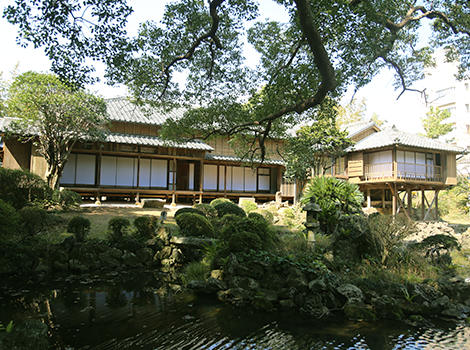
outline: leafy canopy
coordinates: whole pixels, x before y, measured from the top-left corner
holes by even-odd
[[[299,186],[300,193],[310,177],[314,176],[322,176],[329,169],[333,166],[335,160],[345,154],[345,149],[353,145],[355,142],[348,138],[348,132],[344,131],[340,131],[336,124],[335,116],[337,105],[328,99],[324,101],[316,116],[312,125],[302,127],[297,131],[295,136],[288,138],[286,141],[283,157],[286,164],[286,169],[284,176],[288,182],[292,182],[296,181]]]
[[[426,132],[425,136],[432,139],[436,139],[447,134],[451,132],[453,128],[453,123],[441,123],[452,116],[449,110],[440,110],[439,108],[435,108],[431,106],[429,111],[426,113],[426,117],[421,118],[422,125]]]
[[[57,188],[61,174],[71,150],[77,140],[97,140],[103,137],[104,128],[107,124],[106,106],[103,99],[81,90],[77,90],[63,83],[56,75],[31,72],[26,72],[15,78],[8,91],[7,112],[9,116],[19,118],[7,126],[8,135],[16,135],[22,142],[34,141],[38,152],[45,157],[47,168],[45,176],[48,185],[53,188]]]
[[[287,24],[266,20],[250,23],[259,16],[256,0],[181,0],[168,3],[161,22],[149,21],[141,24],[139,34],[130,39],[124,30],[127,17],[133,11],[124,0],[17,0],[4,9],[4,17],[19,28],[18,41],[23,45],[31,43],[36,47],[43,47],[52,61],[53,71],[66,80],[81,85],[90,81],[91,64],[89,58],[104,62],[107,67],[106,75],[110,83],[124,83],[139,101],[156,105],[183,104],[193,107],[182,120],[170,122],[163,130],[165,137],[176,138],[185,135],[207,138],[217,133],[229,135],[250,135],[252,142],[247,142],[254,156],[265,156],[265,143],[269,138],[282,136],[291,126],[311,119],[311,114],[306,112],[318,106],[328,96],[337,99],[350,85],[357,89],[367,84],[382,68],[392,69],[396,74],[396,87],[403,93],[408,90],[413,82],[423,77],[424,68],[433,64],[431,57],[433,48],[447,46],[450,59],[460,59],[460,77],[467,75],[470,64],[470,3],[466,0],[423,0],[419,2],[400,0],[272,0],[285,7],[290,17]],[[258,67],[252,69],[245,64],[242,48],[242,39],[246,35],[248,42],[262,55]],[[433,34],[428,45],[422,47],[418,41],[419,28],[430,21]],[[187,78],[182,87],[174,80],[177,73],[185,73]]]

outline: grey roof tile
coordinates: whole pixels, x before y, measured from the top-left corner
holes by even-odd
[[[225,161],[241,163],[246,162],[239,157],[231,155],[223,155],[208,153],[205,155],[205,159],[209,160],[220,161]],[[264,164],[269,165],[284,165],[284,163],[282,160],[272,159],[265,159]]]
[[[200,150],[207,151],[213,151],[213,148],[202,141],[198,140],[190,140],[183,142],[164,141],[155,136],[141,135],[136,135],[113,133],[108,133],[106,137],[106,142],[128,144],[142,145],[149,146],[168,147],[190,149]]]
[[[186,109],[176,108],[168,112],[156,109],[146,110],[134,104],[127,98],[123,97],[118,98],[108,99],[106,101],[109,118],[113,121],[131,122],[133,123],[146,124],[161,125],[169,118],[178,119],[182,117]]]
[[[426,149],[446,151],[458,153],[462,153],[464,149],[458,146],[440,142],[423,136],[412,134],[397,130],[393,127],[388,127],[379,132],[372,134],[356,143],[355,145],[347,149],[348,152],[359,151],[380,148],[395,145],[408,146]]]

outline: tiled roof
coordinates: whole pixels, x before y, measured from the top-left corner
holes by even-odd
[[[374,133],[358,142],[352,147],[347,150],[348,152],[372,149],[395,145],[408,146],[427,149],[446,151],[459,153],[463,153],[464,149],[458,146],[440,142],[426,137],[408,133],[397,130],[393,127],[388,127],[379,132]]]
[[[214,149],[210,146],[203,142],[199,140],[189,140],[185,142],[180,142],[164,141],[155,136],[141,135],[124,134],[116,133],[109,133],[106,137],[106,142],[128,144],[149,146],[168,147],[190,149],[200,150],[207,151],[213,151]]]
[[[121,97],[106,100],[108,115],[112,121],[119,121],[146,124],[162,125],[168,118],[178,119],[182,117],[186,109],[176,108],[168,112],[161,110],[154,109],[152,110],[145,110],[131,102],[128,98]]]
[[[235,162],[240,163],[247,162],[236,156],[222,155],[208,153],[205,155],[205,159],[209,160],[220,161]],[[268,165],[284,165],[284,163],[282,160],[270,159],[264,159],[266,160],[262,163]]]
[[[348,133],[348,137],[352,137],[357,134],[373,126],[378,127],[373,121],[359,121],[357,122],[343,125],[339,128],[343,131],[347,131]]]

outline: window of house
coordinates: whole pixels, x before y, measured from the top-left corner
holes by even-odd
[[[263,191],[269,191],[270,189],[270,168],[258,168],[258,190]]]
[[[175,179],[176,174],[176,170],[174,165],[175,165],[173,160],[169,160],[169,165],[168,170],[169,168],[168,177],[168,189],[170,190],[174,190],[173,185],[174,179],[176,184],[176,177]]]

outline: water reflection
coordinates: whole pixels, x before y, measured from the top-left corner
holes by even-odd
[[[333,318],[318,320],[293,312],[271,313],[260,313],[250,308],[236,308],[217,302],[213,296],[196,296],[192,294],[179,292],[177,287],[165,283],[159,275],[138,271],[129,273],[80,276],[69,276],[40,284],[33,281],[27,288],[18,289],[19,285],[25,286],[24,282],[9,280],[0,287],[1,322],[6,323],[13,319],[16,324],[30,318],[40,319],[50,326],[51,341],[55,349],[176,349],[180,350],[201,349],[369,349],[376,350],[409,349],[461,349],[470,348],[470,328],[464,324],[433,320],[436,326],[430,329],[407,326],[402,323],[385,321],[375,323],[355,322]]]

